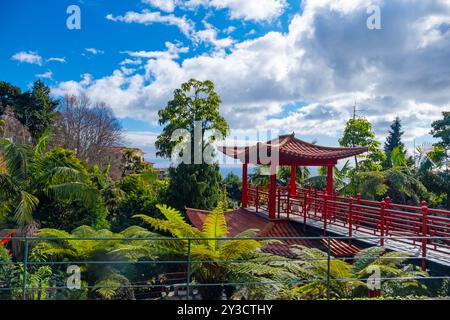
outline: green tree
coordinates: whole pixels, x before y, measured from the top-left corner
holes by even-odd
[[[355,164],[356,170],[365,171],[381,170],[381,163],[385,160],[385,156],[383,152],[380,148],[380,143],[375,138],[375,134],[369,121],[363,118],[359,118],[355,119],[350,119],[347,123],[344,132],[343,137],[339,139],[340,146],[350,147],[361,146],[368,147],[368,152],[364,155],[359,155],[355,156]]]
[[[17,102],[18,98],[21,96],[21,92],[20,88],[14,86],[9,83],[4,81],[0,81],[0,114],[1,116],[4,112],[6,107],[14,107]]]
[[[205,134],[214,130],[218,132],[223,136],[228,135],[229,128],[225,119],[220,115],[219,110],[221,100],[219,96],[215,91],[213,82],[208,80],[202,82],[191,78],[188,82],[182,84],[180,89],[175,89],[173,99],[169,101],[166,107],[158,112],[159,118],[159,124],[164,126],[162,133],[158,136],[155,144],[157,149],[157,156],[168,158],[172,157],[172,151],[175,146],[182,141],[181,136],[178,140],[172,141],[173,133],[179,129],[184,129],[188,131],[191,137],[194,137],[194,129],[195,121],[201,121],[201,144],[205,145]],[[191,138],[192,146],[195,139]],[[193,159],[193,153],[190,158]]]
[[[391,155],[394,149],[397,148],[397,152],[401,152],[406,158],[406,152],[405,147],[401,140],[401,138],[404,133],[401,129],[401,120],[397,117],[392,123],[384,146],[384,151],[386,156],[386,160],[384,162],[384,167],[387,168],[392,167]]]
[[[14,104],[14,111],[17,118],[28,130],[33,138],[33,142],[37,142],[40,137],[52,124],[55,114],[55,110],[58,104],[58,101],[54,100],[50,97],[50,90],[42,81],[37,80],[34,84],[32,89],[24,93],[17,98]]]
[[[22,229],[33,224],[36,210],[40,204],[42,199],[46,198],[65,201],[80,200],[88,204],[94,204],[97,199],[96,189],[90,186],[82,172],[71,162],[67,162],[65,157],[46,156],[45,147],[49,134],[45,133],[34,148],[28,145],[16,144],[3,138],[0,146],[6,166],[6,170],[0,173],[0,194],[9,204],[9,215],[17,226]]]
[[[242,182],[240,178],[236,175],[234,173],[230,172],[231,173],[228,173],[224,180],[224,184],[226,189],[226,192],[229,198],[234,203],[233,207],[237,207],[239,204],[241,200],[242,186]]]
[[[221,101],[214,89],[213,82],[192,79],[186,83],[182,83],[181,88],[174,91],[174,97],[165,108],[159,111],[159,123],[164,127],[155,144],[157,149],[157,155],[161,157],[170,158],[175,147],[184,140],[181,136],[178,140],[173,138],[175,130],[184,129],[190,134],[190,151],[198,150],[203,155],[203,148],[209,145],[205,138],[207,134],[212,134],[214,130],[224,136],[228,133],[229,128],[224,118],[220,115],[219,110]],[[194,164],[194,152],[190,153],[190,163],[181,163],[175,168],[169,168],[169,174],[170,180],[166,195],[164,200],[179,210],[186,206],[195,207],[201,209],[211,209],[217,204],[221,194],[222,178],[217,164],[208,164],[204,161],[200,164]],[[194,139],[195,123],[201,121],[200,143]]]
[[[221,199],[223,180],[217,164],[201,164],[193,165],[181,163],[175,168],[169,168],[169,186],[162,196],[163,200],[172,206],[177,209],[182,210],[186,207],[208,210],[212,209],[218,202]]]
[[[436,138],[440,140],[437,144],[443,147],[446,151],[448,157],[448,151],[450,148],[450,112],[443,112],[443,119],[437,120],[432,123],[432,129],[431,134],[432,134],[434,138]]]
[[[133,174],[123,178],[115,184],[122,194],[119,200],[110,206],[110,211],[109,218],[111,222],[111,229],[116,232],[117,232],[133,225],[132,215],[139,214],[155,215],[156,207],[158,196],[158,187],[153,183],[145,178],[145,176],[137,174]]]

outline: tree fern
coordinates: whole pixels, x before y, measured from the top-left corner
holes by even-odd
[[[211,213],[210,212],[207,216],[203,225],[202,230],[202,236],[206,238],[219,238],[227,235],[228,233],[227,225],[223,210],[221,202]],[[208,244],[211,250],[216,251],[218,248],[218,240],[208,240]]]

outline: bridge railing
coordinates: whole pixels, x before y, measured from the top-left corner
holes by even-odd
[[[406,244],[421,246],[422,256],[426,257],[428,251],[432,251],[450,255],[450,239],[437,239],[433,237],[450,237],[450,211],[429,208],[424,200],[420,206],[403,205],[392,203],[389,196],[382,201],[363,200],[360,195],[355,198],[342,197],[335,194],[329,195],[324,191],[302,188],[297,189],[295,195],[291,194],[288,187],[277,187],[276,198],[277,218],[289,218],[293,216],[300,217],[305,224],[312,221],[320,223],[325,236],[330,226],[338,230],[342,234],[347,234],[350,238],[355,233],[382,237],[379,244],[384,245],[385,239],[390,236],[395,237],[424,237],[419,240],[415,238],[409,238],[398,240]],[[257,210],[267,210],[268,196],[268,190],[264,187],[249,188],[249,205]]]

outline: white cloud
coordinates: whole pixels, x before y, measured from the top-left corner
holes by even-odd
[[[49,62],[53,61],[62,63],[66,63],[66,61],[65,57],[59,58],[61,57],[50,57],[52,58],[48,58],[47,61]]]
[[[184,17],[178,17],[172,14],[163,15],[159,12],[153,12],[149,10],[143,10],[142,12],[138,12],[128,11],[125,15],[121,16],[114,16],[111,14],[106,15],[106,19],[117,22],[134,23],[138,23],[146,25],[150,25],[156,23],[161,23],[175,26],[180,29],[181,32],[187,36],[188,36],[192,33],[194,28],[193,24],[189,20]]]
[[[200,6],[210,7],[216,9],[225,9],[229,10],[229,16],[233,19],[238,19],[258,21],[271,21],[283,14],[283,13],[287,6],[286,0],[190,0],[184,3],[184,7],[193,8]]]
[[[366,28],[366,1],[303,0],[303,12],[296,15],[290,20],[288,33],[270,32],[260,37],[235,44],[228,53],[216,52],[188,58],[179,63],[173,60],[155,57],[145,63],[145,73],[128,76],[120,70],[115,70],[111,76],[85,82],[63,82],[53,90],[60,93],[69,90],[83,90],[97,99],[107,101],[119,116],[129,116],[156,121],[157,110],[165,106],[181,83],[191,78],[213,80],[223,101],[222,112],[234,130],[274,128],[286,132],[294,131],[301,136],[306,134],[336,137],[342,130],[345,122],[351,115],[353,103],[356,99],[358,108],[372,122],[378,134],[386,132],[391,121],[398,115],[403,119],[406,139],[423,136],[429,131],[431,122],[440,117],[441,111],[450,109],[450,63],[450,29],[447,22],[450,17],[450,6],[448,1],[438,0],[426,3],[420,0],[374,1],[382,6],[382,30],[370,30]]]
[[[128,11],[124,16],[114,16],[111,14],[106,15],[106,19],[116,22],[135,23],[147,25],[151,25],[155,23],[160,23],[175,26],[189,39],[193,41],[195,44],[204,43],[211,44],[217,49],[222,49],[230,46],[233,44],[233,40],[229,37],[221,39],[218,39],[217,34],[217,30],[210,24],[203,20],[203,22],[205,29],[197,31],[195,27],[195,23],[185,17],[178,17],[172,14],[163,15],[159,12],[153,12],[149,10],[144,10],[141,12]]]
[[[133,59],[128,58],[124,59],[124,60],[120,62],[120,65],[124,66],[125,65],[139,65],[143,62],[142,61],[141,59]]]
[[[33,64],[42,65],[42,57],[36,52],[31,51],[25,52],[26,51],[23,51],[16,53],[10,58],[13,60],[23,63]]]
[[[51,70],[47,70],[49,71],[39,74],[34,75],[38,78],[51,79],[52,79],[53,73]]]
[[[89,54],[96,55],[104,54],[104,51],[99,49],[93,48],[85,48],[85,51],[89,53]],[[85,55],[85,53],[81,54],[84,55]]]
[[[128,51],[123,52],[130,56],[136,58],[159,59],[178,59],[180,53],[187,53],[190,49],[187,47],[183,47],[181,43],[176,43],[166,42],[165,45],[167,49],[166,51],[134,51],[136,52]],[[129,64],[137,60],[129,60],[128,63]]]
[[[178,0],[143,0],[143,2],[161,10],[167,12],[173,12],[178,2]]]
[[[230,26],[221,31],[224,32],[226,34],[230,34],[234,32],[236,29],[236,27],[234,26]]]

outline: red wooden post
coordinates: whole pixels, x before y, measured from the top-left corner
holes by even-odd
[[[352,242],[352,233],[353,215],[353,198],[350,198],[349,201],[349,205],[348,222],[348,228],[349,244],[353,243]]]
[[[243,165],[242,170],[243,168],[242,175],[242,194],[241,199],[243,209],[248,207],[248,176],[247,178],[248,167],[247,163],[243,163]]]
[[[256,186],[256,197],[255,202],[256,212],[260,211],[259,210],[259,186]]]
[[[280,218],[280,214],[282,206],[281,204],[280,189],[280,188],[275,189],[277,190],[277,212],[278,210],[277,215],[278,219]]]
[[[356,229],[358,229],[360,220],[361,219],[360,215],[361,216],[360,208],[361,202],[361,193],[357,193],[357,203],[358,207],[357,211],[356,220],[357,226],[356,224]]]
[[[307,215],[308,207],[308,191],[306,190],[304,190],[302,191],[304,196],[303,203],[303,216],[304,230],[306,230]]]
[[[270,175],[269,196],[268,202],[269,211],[269,219],[276,219],[276,167],[272,166],[271,165],[270,172],[271,170]]]
[[[426,201],[422,201],[422,238],[422,270],[426,272],[426,264],[427,244],[427,238],[428,232],[427,228],[428,212],[427,202]]]
[[[390,206],[391,200],[391,199],[388,195],[385,199],[386,206],[385,207],[385,235],[387,236],[389,232],[390,225],[389,212],[388,210]]]
[[[381,236],[380,240],[380,244],[383,248],[384,244],[384,239],[385,231],[384,233],[385,223],[385,214],[386,202],[384,201],[381,202],[380,219],[380,236]]]
[[[292,196],[296,196],[297,192],[296,181],[296,167],[295,165],[291,165],[290,174],[290,195]]]
[[[327,188],[326,190],[328,197],[329,200],[333,201],[333,166],[328,166],[327,169]],[[328,217],[331,219],[333,215],[333,204],[329,202],[328,206],[326,214],[327,214],[327,219]]]
[[[328,195],[332,195],[333,193],[333,166],[327,166],[327,191]]]
[[[327,225],[327,221],[328,211],[327,213],[328,208],[327,199],[328,201],[328,196],[327,192],[324,192],[324,205],[322,214],[323,220],[323,235],[326,236]]]
[[[317,217],[317,205],[318,207],[317,200],[317,189],[314,189],[314,216]],[[312,200],[311,203],[312,205]]]

